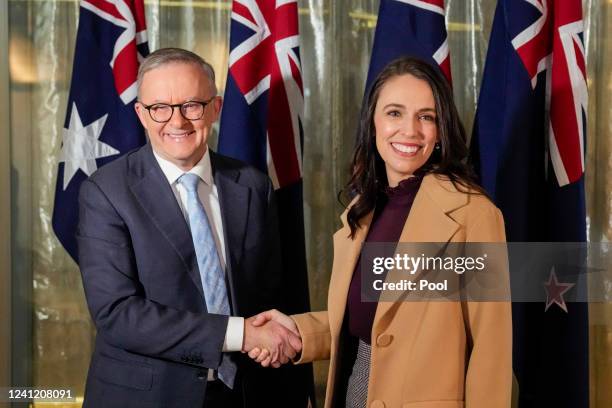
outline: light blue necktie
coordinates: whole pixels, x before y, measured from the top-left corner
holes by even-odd
[[[177,181],[187,190],[187,212],[200,275],[207,309],[209,313],[230,315],[230,308],[228,299],[224,272],[221,266],[215,242],[209,221],[204,208],[198,196],[197,189],[200,177],[192,173],[185,173]],[[219,377],[224,384],[232,389],[236,373],[236,366],[230,359],[228,354],[224,353],[223,358],[218,370]]]

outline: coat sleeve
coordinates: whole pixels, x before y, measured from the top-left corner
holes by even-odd
[[[302,341],[302,351],[299,359],[294,363],[299,364],[306,363],[318,360],[326,360],[330,358],[331,342],[331,336],[327,310],[318,312],[311,312],[302,314],[292,315],[291,318],[296,322]]]
[[[98,185],[90,179],[82,183],[79,198],[79,224],[77,236],[79,251],[79,262],[88,306],[99,336],[113,346],[135,353],[208,368],[216,368],[220,365],[222,347],[228,320],[227,316],[178,310],[148,299],[140,281],[130,234],[125,223],[109,199]]]
[[[465,398],[467,408],[509,408],[511,403],[512,381],[512,330],[511,305],[508,298],[499,301],[483,302],[465,302],[464,316],[467,320],[466,325],[468,340],[471,345],[471,351],[467,368]],[[467,226],[466,237],[467,242],[505,242],[504,222],[500,211],[492,205],[480,214],[473,224]],[[509,279],[506,252],[504,248],[498,256],[496,277],[505,281],[500,285],[509,289]]]

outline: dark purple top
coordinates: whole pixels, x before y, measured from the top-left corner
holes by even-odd
[[[388,187],[378,195],[372,222],[365,242],[398,242],[414,200],[422,181],[422,176],[415,176],[401,181],[397,186],[392,188]],[[349,331],[351,335],[358,337],[367,343],[371,344],[371,332],[378,302],[361,302],[361,258],[360,256],[353,274],[349,289],[347,304]],[[384,274],[379,277],[384,280]]]

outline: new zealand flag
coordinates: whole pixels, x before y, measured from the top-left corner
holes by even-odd
[[[484,72],[472,142],[472,156],[484,186],[504,215],[508,242],[582,242],[586,240],[584,176],[587,92],[581,0],[499,0],[495,14]],[[519,404],[521,408],[541,407],[580,408],[589,406],[588,329],[588,306],[585,302],[566,305],[558,307],[536,303],[513,303],[514,355],[514,371],[519,384]]]
[[[78,222],[78,192],[81,183],[99,167],[117,158],[124,153],[145,143],[145,136],[134,110],[133,103],[137,96],[136,81],[139,61],[148,54],[147,36],[143,0],[119,0],[112,2],[104,0],[81,0],[73,70],[59,162],[52,224],[57,237],[73,259],[78,262],[75,232]]]

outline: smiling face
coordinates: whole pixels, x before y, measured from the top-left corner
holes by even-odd
[[[400,181],[409,177],[426,163],[433,151],[438,138],[435,101],[431,88],[428,83],[409,74],[403,74],[389,79],[381,88],[374,113],[374,121],[377,150],[384,162],[389,186],[397,186]]]
[[[147,131],[153,150],[163,158],[173,163],[183,170],[188,171],[202,158],[207,148],[207,139],[214,122],[218,119],[222,101],[220,97],[214,97],[214,88],[205,72],[196,64],[178,62],[163,65],[146,72],[142,79],[139,94],[139,102],[135,103],[135,108],[141,122]],[[204,102],[214,98],[204,109],[204,114],[200,120],[187,120],[181,114],[178,108],[174,109],[172,116],[168,122],[164,123],[155,122],[144,107],[155,103],[178,104],[190,101],[197,101]]]

